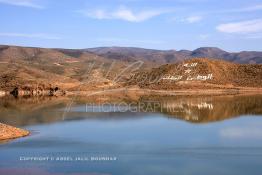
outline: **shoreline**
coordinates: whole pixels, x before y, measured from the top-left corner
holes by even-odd
[[[116,92],[121,92],[143,94],[166,95],[218,95],[237,94],[262,94],[262,88],[242,88],[222,89],[193,89],[173,90],[158,90],[150,89],[132,88],[120,88],[116,89],[111,89],[83,91],[68,91],[65,95],[72,96],[76,95],[79,96],[86,96],[104,94],[110,93],[109,94]]]
[[[241,94],[245,93],[250,94],[262,94],[262,88],[236,87],[232,88],[216,89],[181,89],[169,90],[149,89],[144,89],[136,87],[122,87],[124,88],[119,88],[91,90],[81,90],[79,91],[75,90],[69,91],[65,91],[65,93],[61,95],[53,95],[57,97],[62,96],[86,96],[104,94],[118,92],[134,93],[141,94],[148,94],[167,95],[216,95],[237,94]],[[0,97],[11,95],[10,92],[6,91],[1,91],[0,89]],[[45,95],[41,94],[43,95],[28,95],[33,97],[42,96],[51,96],[49,95]],[[17,97],[22,97],[26,95],[20,95]]]
[[[11,139],[15,139],[27,136],[31,133],[30,132],[26,130],[18,128],[8,125],[1,123],[0,124],[0,141],[11,140]]]

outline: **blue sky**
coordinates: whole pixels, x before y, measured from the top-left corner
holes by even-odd
[[[253,50],[262,51],[262,0],[150,0],[55,0],[0,0],[0,44],[4,44],[56,48],[85,48],[103,46],[128,46],[158,49],[187,49],[191,50],[205,46],[219,47],[225,50],[230,51]]]

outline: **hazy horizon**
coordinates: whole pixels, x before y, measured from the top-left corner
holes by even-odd
[[[202,48],[217,48],[227,52],[231,53],[248,52],[262,52],[262,51],[258,50],[241,50],[237,51],[227,50],[219,47],[213,46],[201,46],[197,48],[193,49],[177,49],[173,48],[169,49],[165,49],[149,48],[145,47],[127,46],[104,46],[90,47],[76,48],[58,47],[49,47],[35,46],[23,45],[5,44],[1,44],[0,42],[0,46],[4,46],[19,47],[37,48],[50,49],[57,49],[80,50],[88,49],[103,48],[133,48],[149,50],[167,51],[184,51],[182,50],[193,51]]]

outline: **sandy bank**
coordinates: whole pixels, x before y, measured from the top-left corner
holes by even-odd
[[[30,132],[25,130],[14,127],[1,123],[0,124],[0,140],[4,140],[13,139],[26,136],[30,134]]]

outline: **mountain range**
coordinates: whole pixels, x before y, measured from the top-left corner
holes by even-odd
[[[169,68],[168,65],[176,67],[175,64],[189,61],[195,58],[203,58],[210,60],[206,63],[213,68],[205,70],[217,71],[221,74],[213,74],[216,76],[223,76],[231,78],[222,82],[236,86],[255,86],[256,82],[261,82],[261,78],[259,75],[261,72],[262,52],[246,51],[235,53],[230,53],[214,47],[205,47],[199,48],[193,51],[185,50],[176,51],[174,50],[158,50],[127,47],[103,47],[84,49],[72,49],[25,47],[16,46],[0,45],[0,90],[5,91],[10,91],[15,88],[19,87],[25,90],[36,89],[57,89],[56,86],[66,90],[94,90],[108,88],[117,88],[132,84],[132,77],[139,74],[157,74],[162,71],[168,73]],[[248,80],[244,84],[233,82],[232,77],[238,73],[242,81]],[[217,63],[213,64],[212,60],[221,62],[222,68],[214,68]],[[150,87],[137,83],[139,87]],[[232,64],[236,64],[233,71],[231,72]],[[225,76],[224,72],[230,74]],[[138,62],[138,65],[132,65]],[[173,87],[166,89],[174,89]],[[202,73],[200,71],[195,73]]]
[[[125,61],[135,61],[139,60],[147,62],[151,62],[160,64],[173,63],[179,62],[187,59],[200,57],[205,58],[211,58],[220,59],[232,62],[250,64],[248,63],[261,64],[262,62],[262,51],[251,51],[233,52],[235,53],[225,51],[219,48],[213,47],[202,47],[192,51],[188,50],[178,50],[180,51],[172,50],[157,50],[140,48],[130,47],[102,47],[83,49],[48,49],[32,47],[22,47],[16,46],[0,45],[0,60],[2,60],[4,56],[9,56],[14,55],[18,57],[36,58],[40,52],[46,52],[53,53],[55,52],[60,55],[66,57],[75,57],[73,58],[87,57],[93,54],[109,59]],[[4,55],[8,50],[12,51],[11,55]],[[27,50],[31,50],[34,54],[30,55]]]
[[[174,51],[176,50],[165,50],[167,51],[159,50],[145,49],[141,48],[121,47],[100,47],[98,48],[85,49],[85,50],[110,59],[132,60],[136,60],[149,61],[160,64],[173,63],[179,62],[187,59],[199,57],[206,58],[211,58],[220,59],[232,62],[239,63],[243,63],[247,64],[249,63],[253,63],[262,64],[262,52],[254,51],[245,51],[233,53],[227,52],[221,49],[214,47],[202,47],[192,51],[186,50]]]

